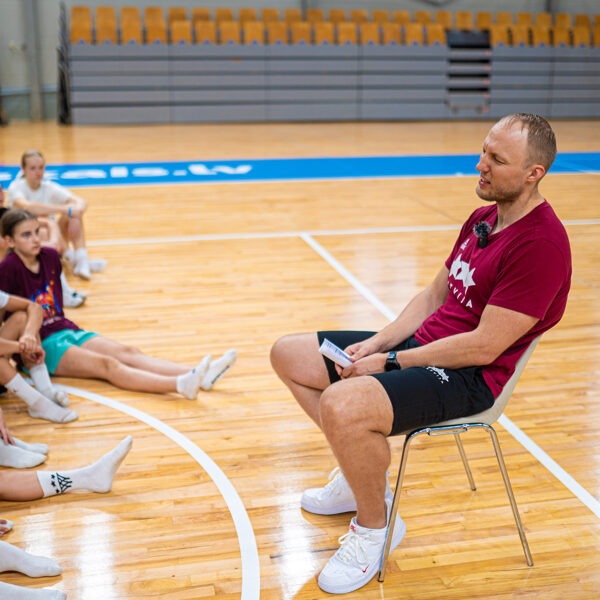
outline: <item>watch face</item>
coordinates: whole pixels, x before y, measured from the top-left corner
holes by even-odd
[[[398,364],[396,358],[396,353],[397,352],[393,351],[388,354],[387,360],[386,358],[385,370],[388,371],[398,369]]]

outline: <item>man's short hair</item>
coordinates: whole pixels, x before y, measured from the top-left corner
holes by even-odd
[[[555,159],[557,151],[555,134],[547,120],[537,114],[517,113],[506,116],[499,121],[510,125],[517,123],[521,123],[522,129],[526,128],[528,131],[527,139],[530,164],[538,163],[544,166],[547,173]]]

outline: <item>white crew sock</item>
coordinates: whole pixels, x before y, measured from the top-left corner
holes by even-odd
[[[0,597],[3,600],[65,600],[67,597],[65,592],[46,588],[32,589],[0,582]]]
[[[176,385],[177,391],[188,399],[192,399],[196,398],[202,382],[209,369],[211,359],[211,355],[206,355],[202,360],[198,366],[186,373],[178,376]]]
[[[75,470],[58,472],[40,471],[36,472],[44,497],[47,497],[78,489],[88,490],[93,492],[104,493],[110,491],[117,470],[132,446],[132,437],[127,435],[115,448],[91,465]]]
[[[12,435],[13,442],[14,440],[14,445],[20,448],[29,452],[34,452],[42,454],[47,455],[49,449],[47,444],[41,443],[28,443],[21,440],[13,436]]]
[[[92,259],[88,259],[88,262],[91,272],[100,272],[104,270],[107,265],[107,261],[105,259],[91,258]]]
[[[73,248],[69,247],[63,254],[62,257],[70,263],[73,264],[75,263],[75,252]]]
[[[236,360],[237,356],[237,351],[234,349],[230,349],[221,357],[212,362],[201,384],[202,389],[206,391],[210,390],[219,379],[232,367]]]
[[[24,574],[30,577],[42,577],[59,575],[62,571],[61,567],[52,559],[44,557],[32,555],[17,547],[5,542],[0,541],[0,572],[11,571],[16,571]]]
[[[87,280],[91,279],[91,274],[87,250],[85,247],[75,250],[75,264],[73,272],[77,275]]]
[[[56,388],[52,384],[46,365],[42,363],[29,368],[30,374],[36,389],[43,395],[61,406],[65,407],[69,405],[69,399],[67,393]]]
[[[36,466],[44,462],[47,458],[45,454],[29,451],[21,448],[15,445],[5,444],[1,438],[0,441],[0,466],[15,468],[27,468]]]
[[[6,388],[21,398],[28,406],[29,415],[35,418],[40,418],[59,423],[68,423],[78,418],[77,412],[59,407],[26,383],[24,379],[17,373],[10,381],[5,384]]]
[[[64,273],[65,272],[61,272],[60,279],[63,295],[64,296],[72,296],[75,291],[69,284]]]

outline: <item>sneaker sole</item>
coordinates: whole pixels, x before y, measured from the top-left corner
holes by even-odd
[[[312,504],[310,500],[303,497],[301,500],[301,507],[306,511],[314,514],[329,515],[339,514],[349,512],[356,512],[357,509],[355,501],[350,502],[350,501],[324,507],[317,504]]]
[[[346,586],[339,586],[334,583],[322,582],[319,577],[318,583],[319,587],[325,592],[335,594],[345,594],[356,590],[366,585],[379,572],[383,556],[382,554],[379,561],[369,565],[363,577]],[[404,537],[406,532],[406,524],[402,520],[397,518],[393,534],[389,554],[398,546]]]

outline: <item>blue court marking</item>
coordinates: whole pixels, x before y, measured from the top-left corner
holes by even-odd
[[[478,155],[431,155],[425,156],[338,157],[207,161],[123,163],[102,163],[67,165],[47,165],[46,177],[70,188],[83,187],[185,183],[207,183],[273,181],[395,178],[408,177],[475,176]],[[558,155],[550,173],[600,173],[600,152],[584,153],[563,153]],[[0,183],[13,181],[19,171],[18,166],[0,166]]]

